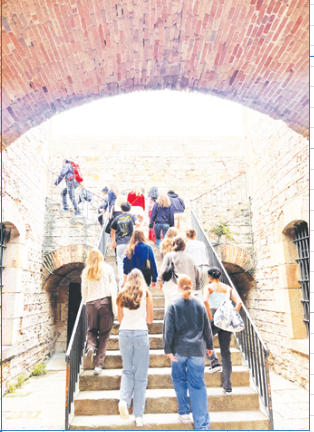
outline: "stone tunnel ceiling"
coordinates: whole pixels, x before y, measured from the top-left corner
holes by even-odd
[[[215,0],[211,1],[153,0],[140,1],[94,0],[35,0],[29,1],[3,0],[3,136],[5,144],[9,144],[23,133],[57,113],[97,98],[139,90],[168,88],[178,90],[193,90],[209,93],[235,101],[269,115],[275,119],[282,119],[293,129],[303,135],[308,135],[308,0]]]

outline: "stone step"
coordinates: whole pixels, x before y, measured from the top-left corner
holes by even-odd
[[[163,322],[162,320],[154,320],[153,323],[149,324],[147,324],[148,326],[149,334],[162,334]],[[118,335],[120,325],[118,321],[114,321],[113,326],[111,331],[111,335]]]
[[[154,308],[153,313],[153,319],[159,320],[163,320],[164,316],[164,308]]]
[[[153,368],[157,368],[170,367],[170,360],[165,354],[163,350],[156,350],[150,350],[150,358],[149,367]],[[122,368],[122,358],[120,352],[117,350],[113,351],[108,351],[106,356],[104,365],[104,369],[117,369]],[[242,366],[242,361],[241,352],[235,348],[231,348],[231,358],[233,366]],[[83,363],[83,369],[88,370],[93,369],[93,362],[89,362],[84,356]],[[220,349],[217,349],[216,351],[219,361],[221,361]],[[210,364],[206,358],[206,365]]]
[[[210,412],[219,411],[230,411],[255,410],[259,409],[259,394],[250,387],[240,387],[234,388],[231,395],[223,395],[222,388],[218,388],[207,388],[208,402],[208,408]],[[80,391],[77,396],[74,403],[75,415],[97,415],[100,413],[103,415],[119,415],[118,405],[119,401],[119,390],[113,390],[109,391]],[[145,413],[149,414],[160,413],[177,413],[177,399],[174,389],[148,389],[146,392],[146,398]],[[132,412],[132,406],[129,411]]]
[[[120,390],[120,386],[122,370],[120,369],[105,369],[100,376],[94,375],[94,370],[86,370],[81,373],[79,381],[79,390],[84,391]],[[149,368],[148,373],[148,389],[164,389],[173,388],[173,385],[171,377],[171,368]],[[250,375],[248,369],[242,366],[233,366],[232,376],[231,378],[233,387],[245,387],[250,385]],[[207,387],[221,387],[222,381],[222,373],[209,373],[207,368],[205,368],[205,382]]]
[[[164,308],[165,304],[165,298],[163,297],[153,297],[153,307],[156,308]]]
[[[127,420],[123,420],[118,416],[111,415],[109,416],[102,415],[94,416],[75,416],[70,426],[70,430],[132,430],[136,429],[147,430],[194,430],[194,423],[183,424],[179,420],[177,414],[146,414],[143,419],[143,427],[136,427],[133,415]],[[222,430],[226,431],[235,430],[269,430],[269,419],[261,411],[253,410],[249,411],[231,411],[227,413],[224,411],[210,413],[210,426],[212,430]]]
[[[151,334],[149,335],[150,343],[150,349],[161,349],[163,348],[162,341],[163,339],[162,334]],[[110,350],[118,350],[119,348],[119,336],[117,335],[111,335],[108,344],[107,349]],[[214,346],[215,348],[219,348],[219,343],[217,335],[214,338]],[[233,335],[231,341],[230,347],[235,347],[235,341]]]

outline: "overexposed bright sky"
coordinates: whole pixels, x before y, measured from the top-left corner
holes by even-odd
[[[116,136],[243,136],[242,106],[207,94],[174,91],[168,90],[160,90],[158,91],[142,91],[102,99],[70,110],[53,117],[52,126],[53,135]]]

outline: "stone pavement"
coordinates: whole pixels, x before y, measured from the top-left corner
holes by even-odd
[[[32,377],[18,390],[15,393],[6,395],[3,399],[3,430],[63,430],[64,426],[65,400],[65,369],[64,356],[60,355],[53,358],[47,365],[48,374],[38,377]],[[305,430],[309,429],[309,392],[305,390],[276,374],[272,372],[270,373],[271,381],[274,416],[275,430]]]

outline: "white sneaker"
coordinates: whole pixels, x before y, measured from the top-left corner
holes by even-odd
[[[181,423],[191,423],[192,421],[191,416],[190,414],[187,414],[183,415],[178,415],[178,418]]]
[[[127,404],[125,401],[120,401],[119,403],[119,407],[120,417],[123,419],[129,419],[129,414]]]
[[[96,375],[100,375],[102,372],[102,368],[100,367],[95,367],[94,370],[94,374]]]
[[[89,348],[86,352],[86,359],[91,362],[93,361],[93,358],[94,352],[93,348]]]
[[[143,418],[141,417],[137,417],[135,420],[137,428],[138,427],[142,427],[143,425]]]
[[[208,373],[212,373],[221,372],[222,370],[222,366],[218,364],[212,367],[210,366],[208,370]]]

